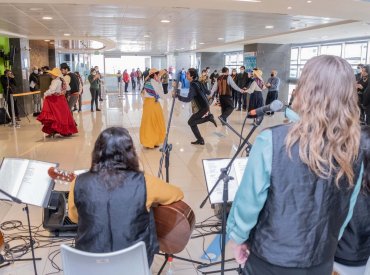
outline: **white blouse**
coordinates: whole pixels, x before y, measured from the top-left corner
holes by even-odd
[[[62,92],[62,82],[59,77],[57,78],[52,80],[51,85],[50,83],[49,89],[43,94],[46,96],[52,95],[55,94],[61,94]]]

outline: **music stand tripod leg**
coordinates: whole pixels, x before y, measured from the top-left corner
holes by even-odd
[[[26,212],[28,224],[28,228],[30,240],[30,244],[31,248],[32,258],[34,270],[34,274],[37,275],[36,262],[36,260],[34,250],[34,243],[32,238],[32,234],[30,222],[30,218],[28,205],[27,203],[23,210]]]

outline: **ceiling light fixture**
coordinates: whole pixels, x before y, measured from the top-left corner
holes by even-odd
[[[39,11],[43,10],[43,8],[30,8],[30,11]]]
[[[272,25],[268,25],[264,27],[267,29],[273,29],[275,27]]]
[[[206,44],[203,42],[198,43],[201,45],[202,45]]]
[[[68,33],[64,33],[64,36],[70,36],[72,35]]]
[[[233,1],[242,2],[246,2],[255,3],[259,3],[263,1],[259,0],[235,0]]]
[[[50,42],[50,40],[43,40],[46,42]]]
[[[224,40],[224,38],[220,37],[219,36],[218,40]]]
[[[170,23],[170,20],[168,20],[164,19],[164,20],[159,21],[162,23]]]
[[[179,50],[184,50],[186,48],[182,48]]]
[[[293,8],[290,6],[286,9],[291,10]]]
[[[144,35],[144,38],[149,38],[151,36],[149,35]]]
[[[307,1],[308,5],[309,4],[313,2],[310,0]]]
[[[54,18],[50,16],[43,16],[42,19],[45,20],[51,20]]]

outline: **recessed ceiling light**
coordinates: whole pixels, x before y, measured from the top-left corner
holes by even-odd
[[[179,51],[181,49],[176,49],[174,50]]]
[[[56,44],[54,42],[50,42],[51,46],[52,45]]]
[[[307,3],[312,3],[312,1],[310,0],[308,0]]]
[[[144,35],[144,38],[149,38],[151,36],[149,35]]]
[[[266,25],[265,28],[268,29],[273,29],[275,27],[272,25]]]
[[[54,18],[50,16],[43,16],[42,19],[45,20],[51,20]]]
[[[168,20],[164,19],[164,20],[159,21],[162,23],[170,23],[170,20]]]
[[[181,50],[184,50],[186,48],[181,48]]]
[[[50,42],[50,40],[43,40],[46,42]]]
[[[202,45],[206,44],[203,42],[198,43],[201,45]]]
[[[66,33],[64,33],[64,36],[70,36],[72,34]]]
[[[293,8],[290,6],[286,9],[291,10]]]
[[[30,8],[30,11],[39,11],[43,10],[43,8]]]
[[[218,40],[224,40],[224,38],[220,37],[219,36]]]

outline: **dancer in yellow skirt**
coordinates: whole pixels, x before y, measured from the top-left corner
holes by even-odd
[[[159,98],[163,95],[163,90],[162,85],[160,81],[160,71],[154,68],[149,71],[149,74],[145,80],[143,92],[144,94],[143,115],[142,116],[140,130],[140,142],[144,147],[148,148],[152,148],[157,147],[164,142],[166,131],[164,117],[162,107],[159,102]]]

